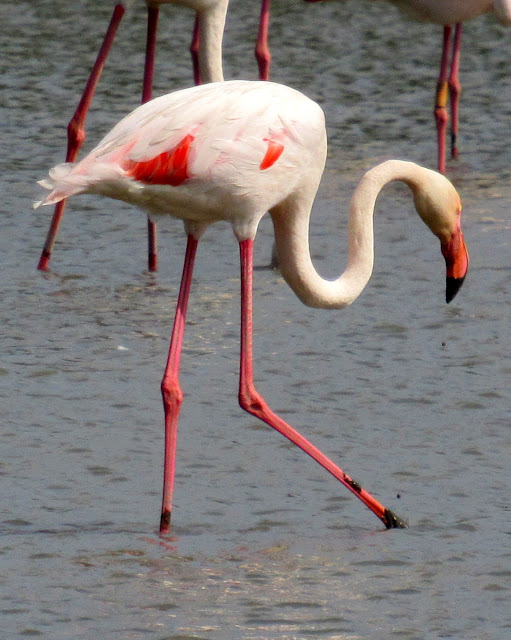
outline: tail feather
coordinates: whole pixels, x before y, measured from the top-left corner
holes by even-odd
[[[49,177],[38,182],[40,186],[50,191],[48,195],[40,201],[34,203],[34,209],[43,206],[55,204],[64,199],[71,196],[89,191],[98,183],[118,180],[125,177],[125,172],[121,167],[106,163],[96,163],[90,166],[88,170],[79,164],[73,163],[62,163],[52,168],[49,172]]]

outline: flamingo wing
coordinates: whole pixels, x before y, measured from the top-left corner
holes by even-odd
[[[195,87],[157,98],[139,107],[115,126],[82,163],[83,168],[94,162],[117,164],[128,170],[136,165],[135,176],[145,176],[158,165],[154,177],[163,179],[165,168],[183,174],[185,165],[191,177],[206,177],[216,165],[232,162],[239,169],[244,166],[262,170],[269,168],[278,160],[286,146],[306,145],[305,137],[310,135],[309,127],[300,127],[302,106],[319,108],[299,92],[270,83],[232,81]],[[318,126],[325,126],[321,118]],[[292,119],[284,114],[293,113]],[[289,101],[295,101],[289,109]]]
[[[140,106],[118,123],[80,163],[56,166],[50,173],[50,179],[41,183],[45,187],[53,190],[43,204],[80,192],[98,190],[97,185],[135,181],[140,185],[168,185],[174,187],[193,183],[196,188],[214,188],[216,192],[234,196],[252,194],[251,202],[261,198],[261,190],[289,191],[308,168],[317,149],[318,136],[324,133],[324,114],[317,104],[291,88],[268,82],[231,81],[198,86],[162,96]]]

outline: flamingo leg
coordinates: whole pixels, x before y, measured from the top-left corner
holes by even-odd
[[[452,26],[444,26],[443,31],[443,42],[439,78],[438,76],[434,114],[436,123],[438,144],[438,171],[445,175],[445,166],[446,152],[445,141],[447,124],[448,120],[447,105],[449,92],[448,83],[449,47],[451,36]]]
[[[178,418],[183,399],[183,395],[179,381],[179,369],[189,296],[198,241],[191,233],[188,239],[179,294],[167,362],[161,385],[165,419],[165,445],[163,495],[160,525],[160,534],[169,533],[174,483],[178,422]]]
[[[461,91],[461,85],[459,79],[459,71],[461,47],[462,23],[457,23],[455,27],[452,55],[451,69],[448,82],[451,107],[451,154],[453,158],[458,158],[457,140],[458,132],[458,124],[459,102]]]
[[[262,0],[259,27],[255,51],[255,55],[259,68],[259,79],[267,81],[269,79],[271,60],[271,55],[268,44],[268,35],[270,12],[270,4],[271,0]]]
[[[67,145],[66,162],[74,162],[85,139],[85,120],[106,60],[120,23],[125,12],[125,8],[122,3],[118,3],[115,7],[107,30],[78,106],[67,128],[68,141]],[[56,205],[51,223],[39,261],[38,269],[45,271],[49,269],[49,264],[59,228],[64,212],[66,200],[63,200]]]
[[[148,5],[148,12],[147,33],[145,63],[144,72],[142,96],[142,104],[152,99],[152,93],[154,74],[157,29],[159,13],[159,7]],[[148,270],[153,272],[157,271],[157,228],[155,223],[148,218],[147,222],[148,232]]]
[[[199,48],[200,38],[199,19],[198,15],[196,15],[193,32],[192,39],[190,46],[190,52],[192,60],[194,79],[194,84],[199,86],[202,82],[201,81],[199,63]]]
[[[249,413],[257,417],[286,437],[314,459],[354,494],[384,523],[387,528],[406,527],[405,523],[397,516],[382,505],[319,450],[278,416],[272,412],[262,397],[255,388],[253,378],[253,341],[252,286],[253,264],[253,240],[249,239],[240,242],[241,280],[241,344],[239,401],[242,408]]]

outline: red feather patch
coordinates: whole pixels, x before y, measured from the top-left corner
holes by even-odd
[[[278,159],[282,153],[284,149],[284,145],[274,140],[268,139],[263,139],[268,142],[268,148],[266,153],[260,165],[260,170],[265,170],[272,166]]]
[[[178,186],[187,180],[190,176],[188,172],[188,168],[190,149],[192,143],[195,138],[192,134],[188,134],[171,150],[164,152],[152,159],[138,162],[131,162],[125,167],[126,173],[136,180],[149,184],[156,184]]]

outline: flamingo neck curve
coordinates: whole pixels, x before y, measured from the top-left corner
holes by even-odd
[[[299,198],[272,212],[277,252],[282,275],[286,281],[301,301],[308,306],[318,308],[343,308],[351,304],[362,292],[371,276],[374,262],[374,242],[373,219],[375,203],[378,195],[385,185],[393,181],[403,181],[410,187],[415,196],[427,189],[428,182],[436,173],[409,162],[394,160],[389,160],[368,171],[360,181],[351,199],[348,226],[348,255],[347,266],[340,276],[332,280],[322,278],[315,269],[311,259],[309,247],[309,218],[317,184],[311,187],[308,194],[302,192]]]

